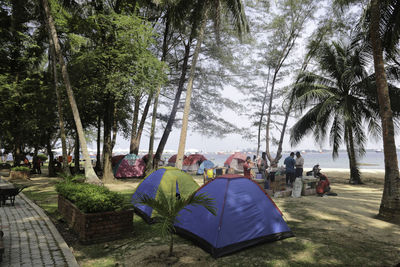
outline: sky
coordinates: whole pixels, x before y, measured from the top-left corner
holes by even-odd
[[[251,141],[244,138],[239,134],[231,134],[223,138],[211,137],[203,136],[190,130],[190,123],[186,143],[186,153],[197,151],[202,153],[224,151],[234,151],[252,149],[256,149],[257,143],[255,139]],[[295,147],[291,147],[289,143],[289,135],[286,135],[284,140],[283,151],[300,150],[321,150],[319,149],[329,150],[330,147],[327,141],[322,144],[318,144],[312,136],[307,136]],[[236,114],[228,110],[226,110],[219,115],[226,120],[241,128],[250,126],[249,118]],[[177,151],[179,143],[180,129],[173,128],[164,151]],[[223,90],[223,95],[235,101],[241,101],[245,97],[238,89],[228,86]],[[116,144],[115,151],[127,151],[129,148],[129,140],[122,139],[122,136],[118,136]],[[382,149],[382,141],[369,138],[366,147],[370,149]],[[145,133],[141,140],[140,150],[146,151],[148,148],[148,142],[149,138]],[[301,56],[304,52],[304,41],[300,40],[295,52],[296,56]],[[313,31],[315,27],[315,23],[309,23],[305,30],[306,36]],[[295,119],[289,120],[289,127],[294,124]],[[261,151],[265,150],[265,142],[261,143]],[[155,150],[157,147],[159,139],[155,140]],[[400,141],[397,135],[396,140],[398,145]],[[157,133],[158,138],[161,136],[162,132]],[[272,148],[272,154],[277,148]],[[182,116],[181,112],[176,116]],[[96,147],[92,143],[91,148]],[[345,149],[345,145],[340,148]],[[255,133],[256,128],[253,128]]]

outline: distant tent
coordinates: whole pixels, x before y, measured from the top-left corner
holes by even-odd
[[[113,170],[114,172],[114,176],[117,178],[125,178],[140,177],[144,176],[145,172],[146,165],[144,161],[134,154],[128,154],[119,161],[116,165]]]
[[[241,172],[243,171],[243,164],[245,163],[246,159],[246,155],[240,152],[235,152],[235,153],[228,157],[224,164],[224,167],[229,167]]]
[[[177,156],[177,154],[176,154],[172,156],[168,159],[168,166],[172,166],[175,167],[176,160]],[[184,161],[187,157],[186,154],[185,156],[184,154]]]
[[[256,182],[243,176],[231,174],[218,177],[205,185],[198,189],[198,194],[203,193],[214,199],[217,210],[217,216],[213,215],[201,206],[189,206],[180,212],[174,225],[177,233],[192,240],[208,252],[214,257],[219,257],[259,243],[279,240],[294,236],[292,232],[284,220],[281,212],[275,204]]]
[[[199,154],[190,154],[183,162],[183,166],[182,168],[184,171],[195,172],[199,169],[200,166],[203,161],[207,160],[203,155]]]
[[[201,163],[199,168],[198,169],[196,174],[198,175],[202,175],[204,172],[205,167],[207,169],[213,168],[215,166],[214,163],[208,160],[206,160]]]
[[[159,190],[163,190],[166,195],[171,194],[171,188],[174,195],[178,193],[184,196],[186,196],[192,193],[197,190],[199,186],[190,175],[189,175],[175,167],[162,167],[148,175],[138,186],[135,192],[132,197],[132,201],[131,201],[134,206],[135,212],[141,216],[145,221],[149,223],[153,222],[152,213],[153,209],[147,206],[137,204],[136,202],[138,195],[142,194],[146,194],[154,198],[157,198]]]
[[[115,155],[117,156],[113,156],[111,161],[112,163],[112,168],[116,168],[114,167],[127,155]]]

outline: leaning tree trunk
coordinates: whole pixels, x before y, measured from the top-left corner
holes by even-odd
[[[145,124],[146,119],[148,115],[148,113],[152,100],[152,96],[150,93],[149,95],[145,105],[140,122],[139,121],[139,126],[137,127],[137,131],[135,135],[131,140],[130,153],[132,154],[138,155],[139,151],[140,142],[143,131]]]
[[[88,151],[83,128],[80,117],[78,108],[75,100],[66,66],[61,50],[54,22],[50,12],[49,5],[47,0],[42,0],[44,10],[46,15],[48,27],[51,32],[51,35],[56,53],[61,66],[61,70],[67,92],[76,127],[78,134],[82,152],[84,160],[85,169],[85,173],[86,183],[101,184],[101,182],[98,178],[93,168]]]
[[[379,35],[380,15],[380,7],[379,0],[371,0],[371,18],[370,35],[373,52],[375,75],[382,127],[383,145],[384,151],[385,177],[384,188],[379,212],[379,216],[385,219],[400,222],[400,181],[395,141],[395,136],[392,111],[391,108],[388,88],[384,65],[383,54],[381,40]]]
[[[185,44],[185,50],[182,67],[182,70],[177,91],[175,97],[172,109],[162,136],[159,143],[156,153],[153,160],[154,160],[153,165],[155,170],[157,167],[157,165],[160,160],[166,144],[170,133],[172,130],[173,123],[174,123],[180,100],[186,78],[187,69],[188,61],[190,54],[190,49],[196,29],[194,25],[192,27],[190,37],[187,44]]]
[[[58,79],[57,70],[56,55],[53,42],[49,31],[49,36],[50,48],[53,70],[54,88],[56,93],[57,101],[57,106],[59,118],[60,134],[61,141],[62,147],[62,172],[67,175],[71,175],[70,169],[68,163],[68,158],[66,140],[66,133],[64,125],[63,113],[62,106],[61,96],[58,87]]]
[[[177,156],[176,161],[176,168],[182,169],[183,165],[183,161],[187,132],[190,109],[191,98],[193,83],[195,72],[195,70],[203,39],[207,20],[208,16],[208,9],[206,6],[204,9],[203,19],[199,33],[196,46],[194,52],[192,60],[192,64],[190,70],[189,78],[187,86],[186,97],[183,115],[181,132],[180,139]]]

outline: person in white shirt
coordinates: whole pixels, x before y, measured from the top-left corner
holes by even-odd
[[[304,159],[301,155],[300,152],[296,152],[295,167],[296,167],[295,172],[295,177],[302,177],[303,171]]]

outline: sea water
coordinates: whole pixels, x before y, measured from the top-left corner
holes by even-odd
[[[314,165],[319,164],[321,169],[326,168],[342,168],[349,169],[349,161],[348,156],[346,151],[340,151],[337,158],[333,160],[332,152],[303,152],[301,153],[304,159],[304,171],[311,170]],[[360,169],[380,169],[384,170],[384,156],[383,152],[367,151],[364,156],[358,159]],[[210,160],[219,166],[223,166],[225,161],[231,154],[218,154],[210,153],[203,155],[209,160]],[[279,162],[279,166],[283,165],[284,158],[290,155],[287,153],[283,153],[281,160]],[[254,154],[246,154],[252,158]],[[400,158],[400,154],[398,151],[398,158]]]

